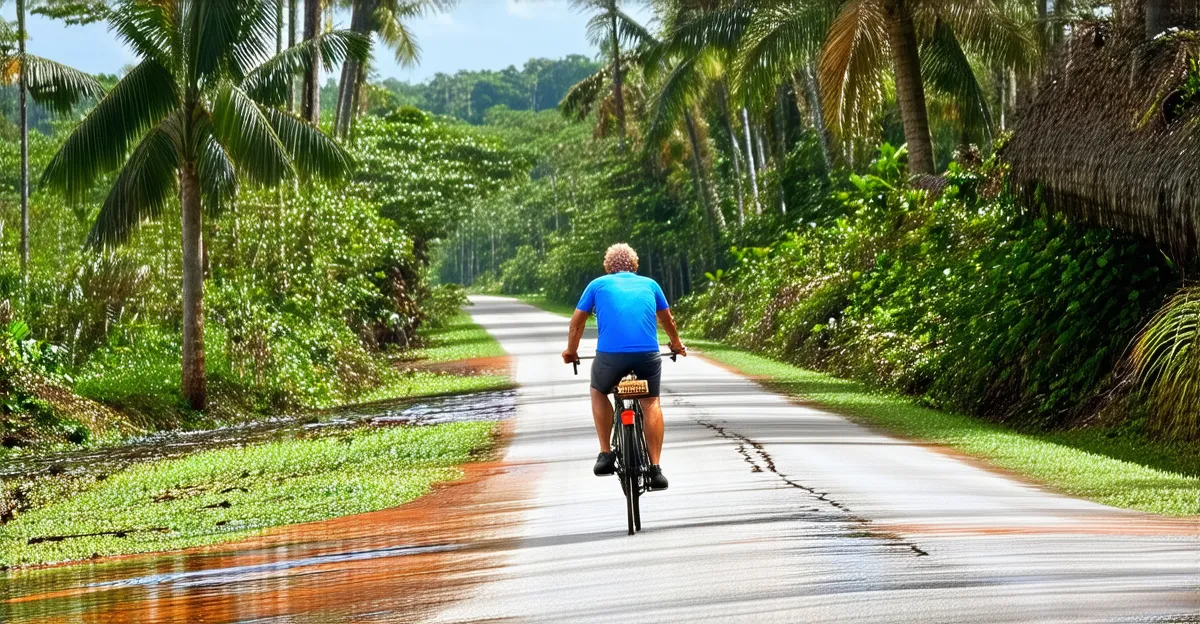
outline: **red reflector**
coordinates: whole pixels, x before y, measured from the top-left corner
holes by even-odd
[[[624,410],[621,414],[621,418],[622,424],[627,425],[632,425],[634,422],[635,415],[633,410]]]

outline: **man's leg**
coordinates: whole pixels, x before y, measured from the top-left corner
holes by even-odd
[[[613,407],[607,394],[600,392],[594,388],[590,388],[592,411],[597,434],[599,439],[601,452],[607,453],[611,452],[610,438],[613,425]],[[659,438],[661,447],[661,433]]]
[[[659,397],[640,399],[644,420],[645,435],[651,464],[658,465],[660,457],[664,438],[664,422]]]

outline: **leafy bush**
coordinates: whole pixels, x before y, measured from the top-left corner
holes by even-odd
[[[525,294],[538,292],[539,286],[539,276],[538,269],[542,262],[540,256],[532,246],[524,245],[517,249],[515,256],[502,263],[500,267],[500,291],[505,294]]]
[[[1088,408],[1143,321],[1179,280],[1174,268],[1148,243],[1109,230],[1069,224],[1062,217],[1021,210],[1010,196],[998,191],[1003,170],[993,162],[968,170],[953,164],[937,197],[907,187],[900,152],[885,146],[865,176],[851,176],[851,189],[835,194],[847,214],[827,226],[802,229],[766,249],[734,249],[732,270],[711,276],[709,287],[680,306],[687,327],[743,347],[761,349],[788,360],[922,396],[930,403],[1041,427],[1060,425]]]

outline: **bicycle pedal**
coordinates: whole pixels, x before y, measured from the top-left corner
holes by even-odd
[[[646,380],[635,379],[631,380],[623,380],[618,384],[617,391],[618,396],[623,399],[644,397],[649,395],[649,386]]]

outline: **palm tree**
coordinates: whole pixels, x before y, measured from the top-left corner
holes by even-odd
[[[162,216],[173,193],[178,192],[181,206],[183,275],[183,395],[194,409],[204,409],[207,404],[203,331],[202,219],[205,211],[214,215],[235,199],[241,179],[255,186],[270,186],[298,179],[339,177],[350,168],[349,155],[316,127],[280,109],[286,102],[290,81],[320,55],[327,63],[348,55],[364,58],[370,42],[352,32],[336,31],[320,35],[278,55],[270,55],[272,8],[265,0],[158,0],[152,3],[126,0],[110,16],[111,29],[142,59],[115,86],[68,137],[43,174],[42,183],[74,200],[80,198],[105,171],[119,170],[88,237],[90,246],[114,246],[126,240],[141,221]]]
[[[631,31],[645,31],[642,27],[619,7],[619,0],[572,0],[573,6],[579,11],[595,11],[587,26],[589,41],[603,50],[610,59],[611,85],[618,139],[618,147],[623,151],[627,135],[626,105],[624,94],[624,70],[622,63],[621,40],[631,35]]]
[[[14,55],[10,49],[0,49],[0,83],[9,86],[15,82],[18,92],[20,147],[20,157],[21,269],[23,277],[28,273],[30,228],[29,213],[28,97],[57,113],[67,114],[83,99],[100,97],[104,94],[101,85],[90,76],[66,66],[44,58],[27,54],[26,49],[27,34],[25,24],[26,0],[16,0],[17,22],[17,49]]]
[[[891,58],[896,95],[908,147],[910,171],[915,174],[934,173],[934,161],[925,92],[925,82],[957,99],[964,116],[985,120],[989,124],[986,101],[968,56],[975,55],[985,63],[1023,70],[1030,68],[1037,55],[1036,41],[1031,36],[1023,5],[995,0],[849,0],[843,4],[839,15],[830,23],[820,61],[820,78],[825,112],[831,126],[839,130],[863,121],[882,96],[879,81],[886,58]]]
[[[739,49],[736,73],[739,90],[772,92],[780,81],[790,78],[822,97],[809,97],[809,111],[823,112],[830,128],[845,136],[865,134],[883,99],[882,77],[889,57],[913,173],[933,173],[934,162],[925,91],[926,84],[953,99],[963,123],[989,130],[991,122],[986,97],[972,66],[972,57],[990,65],[1027,72],[1037,59],[1036,39],[1030,35],[1032,19],[1024,5],[1003,0],[816,0],[798,2],[774,0],[756,11]]]
[[[374,33],[385,46],[393,51],[397,62],[403,66],[412,66],[420,61],[420,49],[415,37],[406,25],[404,20],[414,19],[435,11],[449,10],[458,0],[351,0],[351,15],[350,30],[365,36]],[[336,134],[343,137],[348,135],[351,121],[357,108],[356,100],[366,78],[365,65],[350,57],[343,65],[338,94],[335,129]]]
[[[315,48],[304,69],[301,105],[301,116],[315,126],[320,124],[320,68],[322,60],[320,48]],[[303,36],[305,42],[313,41],[319,36],[322,28],[321,23],[323,4],[322,0],[305,0],[304,9]]]

